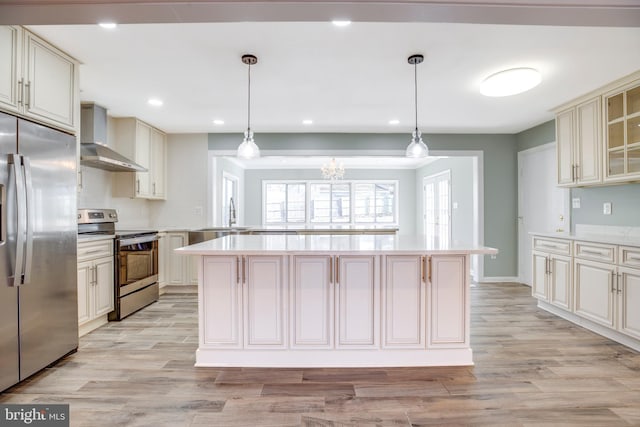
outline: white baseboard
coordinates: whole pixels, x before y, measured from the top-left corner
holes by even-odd
[[[501,283],[504,282],[514,282],[519,283],[518,277],[513,276],[513,277],[506,276],[502,277],[488,277],[484,276],[480,281],[480,283],[497,282]]]

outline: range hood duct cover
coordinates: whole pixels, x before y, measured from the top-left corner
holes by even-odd
[[[81,151],[80,162],[82,165],[114,172],[147,172],[147,169],[113,150],[106,145],[107,129],[107,117],[105,108],[95,104],[82,104],[81,109]]]

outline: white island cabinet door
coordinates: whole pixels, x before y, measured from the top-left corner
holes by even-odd
[[[552,304],[569,311],[572,311],[572,262],[570,257],[557,256],[555,255],[550,257],[549,294],[549,302]]]
[[[425,293],[423,256],[386,256],[383,289],[382,313],[383,319],[383,347],[396,348],[425,348]]]
[[[576,258],[574,262],[575,313],[592,321],[613,328],[614,326],[614,313],[616,269],[613,265],[591,261],[583,260]]]
[[[243,260],[243,281],[246,288],[244,305],[246,309],[245,318],[245,347],[283,348],[286,344],[285,335],[286,306],[285,297],[288,293],[287,281],[283,273],[283,256],[246,256]]]
[[[377,257],[371,256],[360,256],[349,255],[336,257],[336,281],[335,286],[337,294],[336,302],[337,322],[337,337],[336,348],[374,347],[378,344],[379,316],[378,302],[379,296],[379,275],[376,263]]]
[[[236,256],[204,256],[203,261],[203,281],[201,291],[200,307],[201,327],[201,344],[208,347],[242,348],[241,330],[242,298],[242,285],[240,281],[240,258]]]
[[[292,273],[291,296],[291,320],[292,348],[331,348],[333,341],[333,335],[334,315],[332,278],[333,256],[293,256],[291,266]]]
[[[443,255],[441,256],[431,256],[429,261],[431,265],[429,290],[428,295],[429,329],[428,347],[451,347],[468,346],[469,330],[468,332],[469,316],[467,303],[469,282],[468,278],[467,255]]]

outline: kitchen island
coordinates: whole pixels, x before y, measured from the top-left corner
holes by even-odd
[[[469,338],[470,288],[470,254],[497,254],[494,248],[474,246],[436,246],[423,236],[381,235],[232,235],[177,249],[177,253],[198,256],[199,346],[196,355],[196,366],[223,367],[319,367],[472,365],[473,361]]]

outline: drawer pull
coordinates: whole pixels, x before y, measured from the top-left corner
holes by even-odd
[[[605,250],[601,250],[589,248],[584,248],[585,247],[581,248],[581,250],[582,252],[590,254],[594,254],[603,256],[607,256],[609,255],[609,251]]]
[[[89,254],[101,252],[103,252],[106,250],[103,248],[99,249],[97,249],[85,251],[81,251],[85,254]]]
[[[538,244],[540,246],[552,248],[559,249],[564,249],[565,247],[565,245],[551,243],[543,242],[542,242]]]
[[[632,254],[633,253],[628,253],[627,255],[627,259],[631,260],[635,260],[640,261],[640,255]]]

